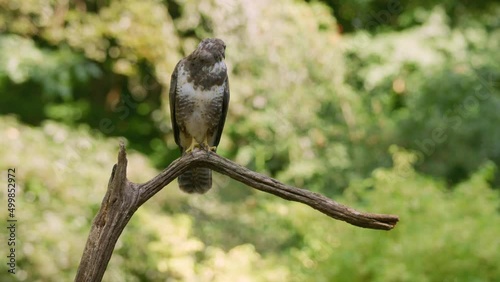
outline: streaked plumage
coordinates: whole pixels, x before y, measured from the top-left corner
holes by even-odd
[[[180,148],[182,154],[188,153],[196,147],[215,150],[219,143],[226,118],[229,100],[229,89],[226,65],[223,60],[225,56],[225,45],[222,40],[209,38],[202,41],[194,52],[179,62],[172,73],[169,97],[172,125],[176,143]],[[184,191],[190,193],[204,193],[210,189],[212,184],[211,171],[206,168],[194,168],[178,177],[179,187]]]

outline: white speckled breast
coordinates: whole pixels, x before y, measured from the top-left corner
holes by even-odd
[[[177,92],[177,97],[176,106],[178,115],[176,117],[178,124],[185,128],[186,132],[196,139],[197,143],[202,143],[207,136],[207,132],[218,123],[221,117],[222,104],[224,92],[224,84],[214,86],[208,89],[204,89],[201,87],[195,87],[193,80],[188,79],[188,75],[183,65],[178,69]],[[214,65],[211,69],[207,69],[205,73],[226,71],[226,67],[223,61]]]

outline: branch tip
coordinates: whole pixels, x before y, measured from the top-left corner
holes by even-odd
[[[123,163],[126,167],[127,158],[126,157],[126,150],[125,145],[123,141],[120,141],[119,148],[118,161],[118,165],[123,165]]]

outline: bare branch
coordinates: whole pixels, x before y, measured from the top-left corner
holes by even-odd
[[[189,168],[196,167],[207,167],[232,178],[258,190],[273,194],[287,200],[303,203],[335,219],[344,221],[356,226],[373,229],[388,230],[392,229],[398,221],[398,217],[394,215],[363,213],[338,203],[320,194],[306,190],[286,185],[274,179],[250,170],[212,152],[201,150],[197,150],[178,159],[173,162],[157,176],[144,184],[136,184],[127,180],[126,175],[127,162],[124,144],[121,144],[117,163],[113,168],[106,194],[102,202],[101,207],[92,224],[91,230],[85,247],[75,281],[101,281],[117,240],[128,222],[136,210],[145,202]]]

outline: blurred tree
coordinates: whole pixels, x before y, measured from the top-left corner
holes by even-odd
[[[455,1],[449,0],[445,1],[425,0],[416,1],[402,0],[359,0],[346,2],[335,0],[319,0],[332,8],[333,14],[338,21],[342,31],[348,33],[364,30],[372,32],[383,30],[398,30],[417,26],[427,21],[430,11],[437,7],[442,7],[450,19],[453,26],[459,26],[473,18],[479,18],[484,22],[497,22],[496,17],[499,8],[497,3],[491,0],[471,1]],[[316,1],[306,0],[308,3]]]
[[[163,112],[159,110],[160,96],[164,85],[168,83],[170,72],[178,58],[178,38],[175,33],[172,20],[165,6],[157,1],[111,1],[104,6],[104,2],[82,1],[70,4],[66,1],[45,2],[35,1],[20,2],[8,0],[0,2],[0,30],[3,30],[0,43],[5,58],[0,66],[1,95],[0,101],[2,113],[17,113],[23,121],[38,125],[44,119],[58,120],[69,124],[86,123],[108,135],[115,136],[126,136],[132,143],[133,147],[147,154],[158,152],[165,159],[165,146],[160,146],[163,134],[168,131]],[[32,104],[26,102],[30,99],[34,100]]]
[[[500,246],[497,234],[500,216],[498,212],[500,195],[487,184],[492,178],[496,168],[492,163],[485,164],[468,180],[449,191],[442,182],[420,175],[413,170],[412,165],[417,159],[416,155],[398,148],[392,148],[394,167],[389,169],[380,169],[375,171],[372,177],[353,183],[346,191],[341,201],[349,204],[358,203],[360,208],[377,208],[382,212],[393,212],[401,217],[401,221],[395,229],[388,233],[364,232],[329,221],[325,217],[319,218],[313,213],[295,204],[288,207],[288,215],[298,230],[303,230],[304,244],[301,248],[289,249],[293,266],[291,276],[296,281],[440,281],[448,279],[458,281],[495,281],[500,275],[497,265],[500,260],[500,255],[496,251]]]
[[[45,122],[36,128],[25,126],[10,117],[0,117],[0,152],[0,170],[5,171],[10,167],[16,167],[16,182],[18,186],[16,198],[16,217],[21,227],[16,234],[17,273],[13,275],[5,271],[0,274],[0,281],[42,281],[57,280],[68,281],[74,278],[91,222],[104,196],[108,175],[116,160],[117,140],[104,140],[103,136],[84,126],[72,128],[53,122]],[[140,209],[132,219],[118,242],[103,281],[162,281],[169,279],[176,281],[220,281],[234,277],[256,281],[280,281],[287,278],[288,269],[271,257],[263,259],[251,245],[236,246],[227,252],[215,246],[207,246],[192,234],[193,219],[180,211],[174,215],[159,212],[158,203],[171,201],[178,205],[186,202],[186,195],[181,193],[173,183],[155,199]],[[145,157],[130,151],[128,157],[130,166],[129,177],[134,182],[145,182],[157,173],[149,164]],[[0,239],[6,243],[7,232],[1,232]],[[52,165],[47,165],[47,160],[51,161]]]
[[[499,128],[491,125],[499,123],[497,110],[500,106],[500,68],[495,62],[500,60],[498,51],[500,39],[498,32],[488,32],[482,27],[475,25],[463,29],[450,29],[445,22],[447,18],[441,9],[436,9],[425,25],[400,32],[388,33],[384,36],[372,37],[362,32],[349,39],[346,51],[351,63],[346,78],[363,100],[363,115],[357,116],[360,120],[360,138],[355,146],[360,154],[352,159],[362,162],[354,165],[367,173],[378,166],[387,164],[390,160],[386,149],[393,143],[418,151],[420,159],[416,168],[432,175],[445,177],[452,183],[463,180],[485,162],[491,160],[500,165],[498,138],[500,134]],[[500,184],[500,179],[497,174],[495,184]]]
[[[104,136],[125,136],[131,146],[150,158],[136,156],[131,161],[133,180],[139,181],[156,172],[146,163],[150,160],[161,169],[178,156],[171,133],[165,92],[175,63],[184,55],[192,51],[201,38],[216,36],[226,41],[232,94],[229,116],[219,152],[241,164],[276,177],[287,183],[337,196],[346,189],[343,199],[368,210],[401,214],[403,223],[394,233],[368,233],[334,223],[295,206],[243,188],[224,177],[215,176],[213,192],[202,197],[185,197],[175,189],[166,189],[134,218],[117,248],[107,273],[107,281],[159,281],[171,276],[172,280],[223,280],[240,276],[249,280],[278,281],[289,280],[398,280],[493,280],[500,275],[497,270],[498,220],[498,191],[500,176],[493,168],[500,165],[499,124],[499,3],[492,1],[444,1],[358,1],[342,3],[322,1],[334,9],[315,1],[172,0],[76,1],[0,0],[0,135],[0,166],[20,166],[22,219],[31,232],[21,234],[20,274],[14,278],[25,281],[71,280],[90,221],[100,200],[115,157],[115,141],[106,141]],[[392,143],[415,152],[409,155],[398,149],[389,149]],[[14,114],[31,128],[3,115]],[[3,273],[0,280],[12,279]],[[144,238],[144,249],[137,241]]]

